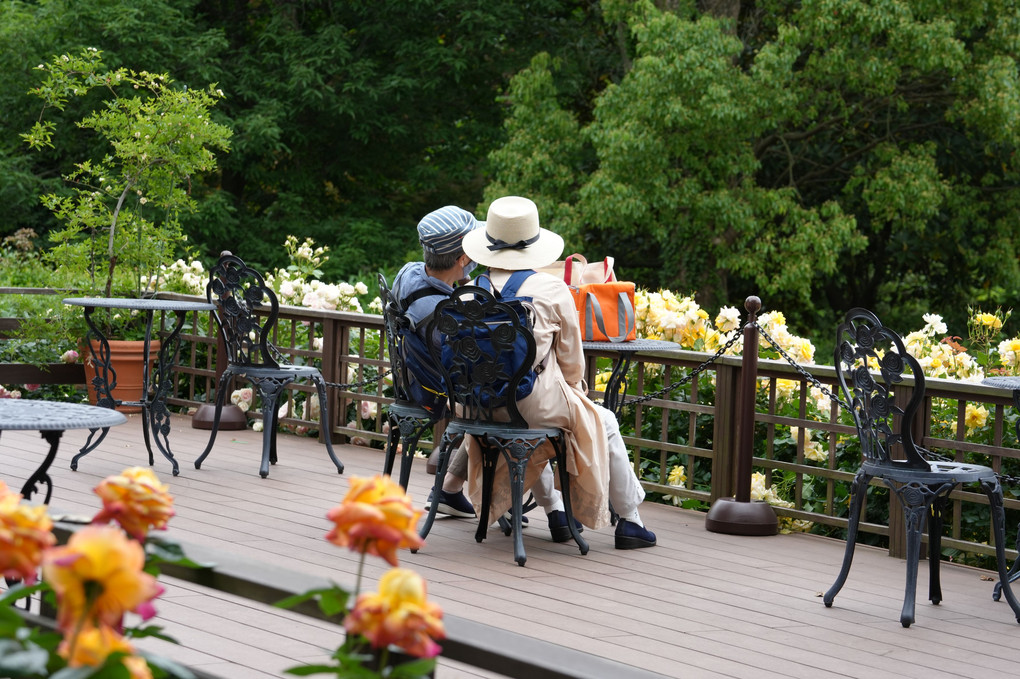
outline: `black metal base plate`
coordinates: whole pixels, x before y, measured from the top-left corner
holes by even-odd
[[[713,503],[706,517],[705,525],[707,530],[711,532],[752,536],[763,536],[776,535],[778,531],[778,521],[774,511],[767,503],[758,501],[748,502],[739,502],[732,498],[720,498]]]

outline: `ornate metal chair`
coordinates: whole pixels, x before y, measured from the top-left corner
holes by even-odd
[[[860,441],[863,462],[852,481],[846,549],[840,573],[822,599],[828,608],[845,583],[852,561],[865,494],[872,478],[881,479],[901,501],[906,525],[906,589],[900,620],[905,628],[914,622],[917,577],[922,531],[928,526],[929,599],[937,606],[942,598],[939,573],[944,510],[950,493],[961,484],[978,483],[989,499],[1000,582],[1005,582],[1007,575],[1005,544],[1003,493],[997,476],[990,467],[958,462],[930,461],[923,455],[930,453],[915,443],[911,428],[918,408],[924,403],[925,377],[916,359],[908,354],[900,337],[882,324],[872,312],[860,308],[850,310],[836,333],[835,361],[840,387],[850,407]],[[915,383],[908,402],[900,404],[893,387],[911,377]],[[1020,605],[1008,586],[1003,588],[1010,606],[1020,622]]]
[[[384,461],[383,473],[391,475],[395,459],[397,444],[402,442],[399,484],[406,490],[409,480],[414,455],[419,439],[426,429],[433,427],[439,418],[433,413],[417,404],[410,398],[408,368],[403,359],[404,353],[401,347],[402,339],[399,328],[406,328],[410,321],[391,297],[387,282],[383,275],[379,274],[380,297],[383,307],[384,326],[394,391],[394,401],[386,407],[389,424],[389,430]]]
[[[512,496],[511,523],[503,530],[514,535],[514,557],[519,566],[525,566],[526,558],[522,536],[523,484],[527,464],[535,450],[547,440],[553,445],[567,520],[571,535],[583,555],[588,553],[588,545],[575,526],[571,507],[564,435],[559,428],[531,428],[520,413],[517,402],[518,385],[531,370],[536,354],[534,338],[529,327],[519,321],[517,311],[480,287],[470,285],[456,289],[450,298],[439,302],[427,332],[438,331],[442,338],[442,348],[432,347],[434,361],[442,366],[450,394],[450,410],[456,414],[448,425],[441,439],[433,496],[438,497],[451,453],[460,445],[466,435],[473,436],[481,447],[483,462],[483,492],[479,522],[475,537],[479,543],[486,538],[497,462],[501,455],[507,462]],[[427,536],[435,519],[438,503],[433,502],[419,535]],[[523,360],[510,360],[519,336],[523,338],[527,348]]]
[[[279,362],[274,355],[270,337],[275,328],[279,311],[279,302],[273,290],[267,286],[261,274],[247,265],[239,258],[226,251],[209,273],[210,277],[206,292],[208,301],[216,306],[214,314],[227,350],[228,365],[219,379],[214,417],[208,446],[195,461],[195,468],[199,469],[213,447],[228,386],[233,377],[242,377],[250,382],[262,399],[263,447],[259,473],[264,479],[269,475],[269,465],[277,463],[278,398],[288,384],[297,379],[309,379],[316,385],[320,408],[320,426],[328,428],[329,414],[325,379],[316,367]],[[338,472],[342,474],[344,466],[336,456],[327,430],[324,438],[327,451]]]

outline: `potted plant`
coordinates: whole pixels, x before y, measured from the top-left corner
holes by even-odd
[[[151,294],[160,266],[173,262],[183,238],[179,216],[196,205],[189,191],[194,174],[216,170],[216,150],[227,151],[230,129],[210,119],[210,110],[223,95],[213,84],[202,90],[176,84],[168,75],[105,67],[100,50],[88,47],[76,55],[63,54],[37,67],[43,74],[42,85],[29,91],[44,101],[40,116],[30,131],[20,136],[36,152],[52,146],[59,127],[45,115],[52,110],[63,111],[72,98],[102,99],[98,105],[74,125],[90,134],[86,148],[94,149],[94,157],[82,159],[63,175],[68,192],[47,194],[41,198],[60,224],[49,235],[50,246],[43,256],[50,269],[50,288],[73,290],[76,297],[134,297]],[[48,317],[29,320],[23,327],[24,336],[69,341],[86,337],[81,308],[54,304]],[[144,331],[141,317],[125,311],[97,309],[93,317],[108,340],[140,340]]]

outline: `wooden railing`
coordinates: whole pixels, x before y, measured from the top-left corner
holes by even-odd
[[[717,499],[734,495],[739,422],[736,418],[741,357],[722,356],[708,366],[706,374],[660,396],[623,410],[620,422],[638,474],[649,493],[669,495],[704,509]],[[833,402],[826,417],[808,418],[811,383],[793,366],[779,360],[760,360],[757,367],[759,390],[756,412],[754,470],[765,473],[768,483],[786,477],[792,508],[774,507],[780,518],[811,522],[819,528],[838,531],[846,527],[847,491],[857,465],[837,466],[837,453],[857,436]],[[295,362],[312,362],[320,366],[327,381],[343,387],[330,388],[331,420],[328,430],[335,442],[357,441],[380,447],[385,440],[383,408],[389,402],[387,381],[371,379],[388,370],[381,316],[283,306],[274,342]],[[928,378],[925,410],[916,423],[920,444],[961,460],[964,455],[982,455],[982,461],[999,471],[1020,458],[1020,450],[1002,445],[1012,404],[1008,393],[979,385]],[[214,401],[217,373],[217,338],[208,318],[192,317],[183,332],[177,384],[168,404],[186,410]],[[675,351],[637,354],[631,366],[628,400],[675,383],[709,357],[703,352]],[[953,493],[943,546],[972,554],[993,555],[990,521],[987,534],[968,538],[960,532],[964,513],[987,512],[985,495],[961,489]],[[821,463],[806,461],[802,444],[793,457],[777,455],[777,433],[791,426],[814,430],[827,438],[828,461]],[[964,414],[968,403],[988,407],[995,432],[991,446],[965,441]],[[933,398],[956,402],[958,425],[953,439],[933,435],[931,417]],[[891,555],[903,556],[903,521],[862,521],[861,530],[887,541]],[[317,429],[318,419],[300,417],[294,404],[311,388],[293,384],[288,393],[288,413],[280,420],[287,426]],[[1006,486],[1007,527],[1020,523],[1020,487]],[[612,355],[595,352],[588,354],[587,383],[594,386],[596,374],[607,367]],[[835,374],[832,366],[805,366],[816,380],[835,392]],[[667,483],[671,466],[684,464],[688,481],[682,489]],[[798,403],[797,415],[782,414],[781,403]],[[375,417],[359,417],[361,404],[377,413]],[[427,451],[433,445],[427,436],[420,444]],[[909,380],[896,389],[909,390],[913,385]],[[322,338],[313,346],[301,338]],[[180,299],[201,299],[182,295],[168,295]],[[900,517],[894,505],[892,516]]]

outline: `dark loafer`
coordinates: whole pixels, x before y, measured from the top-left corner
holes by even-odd
[[[615,545],[616,549],[636,549],[656,546],[656,537],[654,533],[639,525],[622,518],[620,518],[616,527],[615,536]]]
[[[553,541],[559,543],[566,542],[572,538],[568,524],[565,511],[560,510],[556,510],[547,515],[550,530]],[[579,532],[583,532],[583,526],[574,518],[574,523]]]

